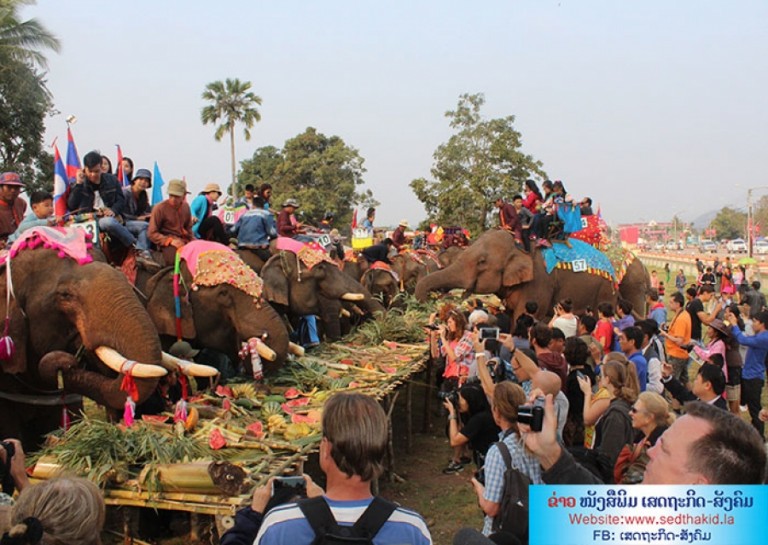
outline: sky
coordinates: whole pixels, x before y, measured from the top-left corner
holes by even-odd
[[[416,223],[427,215],[408,185],[413,178],[430,177],[434,150],[452,134],[443,113],[454,108],[463,92],[485,94],[484,117],[516,116],[515,128],[522,133],[523,151],[542,161],[549,178],[562,180],[575,197],[591,196],[610,223],[669,220],[675,213],[685,220],[728,204],[745,208],[748,187],[755,198],[768,193],[765,158],[768,154],[768,1],[653,0],[633,1],[549,0],[461,2],[457,1],[306,1],[88,0],[40,0],[22,11],[24,18],[36,17],[62,41],[61,53],[50,53],[47,80],[58,113],[47,120],[47,143],[57,138],[64,154],[67,114],[78,116],[72,128],[81,156],[93,148],[113,157],[118,143],[139,169],[158,163],[165,180],[184,176],[194,193],[211,181],[226,186],[230,177],[229,141],[215,142],[213,127],[200,122],[201,94],[208,82],[232,78],[249,81],[262,99],[262,121],[253,128],[250,142],[237,131],[236,156],[239,163],[267,144],[278,147],[310,126],[325,134],[339,136],[365,158],[365,185],[379,202],[377,224]]]

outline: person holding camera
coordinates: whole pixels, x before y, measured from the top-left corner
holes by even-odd
[[[448,433],[450,444],[454,449],[454,456],[452,460],[443,472],[447,474],[457,473],[463,470],[463,465],[461,461],[461,451],[467,444],[472,448],[474,461],[477,467],[481,468],[488,449],[497,439],[499,429],[491,412],[489,404],[481,386],[477,383],[463,385],[456,394],[444,400],[444,405],[448,412]],[[463,425],[459,424],[460,418],[458,412],[462,415],[466,421]]]
[[[492,411],[494,420],[501,430],[498,443],[494,443],[488,450],[482,472],[470,480],[478,497],[478,502],[485,515],[483,530],[484,535],[490,535],[498,523],[494,526],[494,519],[503,516],[501,512],[501,504],[504,492],[504,474],[507,469],[501,449],[508,451],[512,465],[530,479],[533,484],[542,484],[541,469],[537,459],[523,447],[518,425],[518,412],[520,407],[526,405],[526,397],[520,385],[507,381],[495,385],[493,392]]]
[[[322,439],[319,446],[319,464],[326,477],[327,490],[316,489],[317,497],[277,506],[267,512],[262,521],[253,545],[269,545],[276,544],[307,545],[321,542],[325,539],[340,541],[358,531],[352,526],[358,521],[366,528],[377,545],[391,545],[407,543],[417,545],[431,545],[432,541],[427,525],[421,516],[414,512],[373,496],[370,484],[384,472],[388,441],[388,427],[387,416],[377,401],[371,397],[353,393],[337,393],[324,404],[322,420]],[[265,485],[254,491],[254,509],[266,509],[269,487]],[[323,524],[319,524],[318,518],[323,518]],[[308,495],[313,494],[308,487]]]
[[[468,376],[470,367],[474,366],[476,361],[471,337],[467,327],[467,321],[463,313],[455,308],[449,311],[444,324],[438,326],[437,335],[432,335],[432,340],[435,344],[439,339],[439,352],[446,360],[445,369],[443,373],[443,381],[441,389],[444,393],[456,390],[462,385]]]
[[[29,485],[29,481],[25,467],[26,462],[25,455],[21,442],[17,439],[8,438],[0,442],[0,483],[2,487],[1,493],[11,497],[15,489],[21,491]]]
[[[558,328],[564,333],[566,338],[577,336],[578,330],[578,319],[573,313],[573,304],[570,298],[566,298],[557,303],[553,310],[554,315],[549,324],[549,328]]]

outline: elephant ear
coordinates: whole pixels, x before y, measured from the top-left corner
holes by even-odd
[[[508,287],[515,286],[533,280],[533,261],[531,257],[519,251],[513,251],[508,257],[503,271],[502,282],[503,286]]]
[[[288,275],[290,271],[286,273],[283,269],[283,264],[281,260],[283,256],[283,251],[281,253],[272,257],[264,266],[261,272],[261,276],[264,283],[263,288],[263,296],[268,301],[285,306],[289,306],[290,287]]]
[[[173,269],[166,269],[158,273],[147,282],[147,309],[159,334],[176,337],[176,326],[175,303],[173,293]],[[184,294],[184,288],[179,288],[182,293],[181,300],[181,326],[183,338],[194,339],[197,335],[194,324],[192,307]],[[191,285],[187,281],[187,286]]]

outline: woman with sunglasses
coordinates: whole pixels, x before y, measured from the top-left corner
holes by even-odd
[[[614,479],[617,484],[636,484],[642,482],[646,466],[648,461],[647,450],[655,444],[657,440],[675,420],[675,415],[670,411],[669,404],[665,398],[654,392],[647,391],[641,393],[629,411],[633,429],[635,430],[634,442],[625,446],[620,453],[614,469]]]

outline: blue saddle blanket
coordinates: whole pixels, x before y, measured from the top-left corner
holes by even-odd
[[[569,238],[570,247],[564,243],[552,242],[552,248],[542,248],[542,252],[547,273],[551,273],[555,267],[564,265],[576,272],[589,272],[609,276],[615,283],[616,279],[615,269],[606,255],[589,244],[577,239]]]

